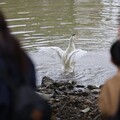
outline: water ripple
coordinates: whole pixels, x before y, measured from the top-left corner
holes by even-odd
[[[23,34],[30,33],[34,33],[35,31],[36,30],[32,31],[23,31],[13,32],[11,33],[15,35],[19,34]]]
[[[13,21],[20,21],[29,20],[31,18],[15,18],[11,19],[7,19],[6,21],[10,22]]]

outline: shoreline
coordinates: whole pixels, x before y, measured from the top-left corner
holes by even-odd
[[[52,119],[50,120],[102,120],[101,117],[100,112],[98,109],[98,100],[99,94],[101,90],[102,85],[98,87],[93,85],[90,85],[86,86],[78,84],[74,81],[66,81],[68,82],[58,81],[56,82],[50,78],[45,76],[44,78],[43,76],[42,82],[40,86],[38,86],[37,91],[38,93],[47,99],[51,106],[52,110]]]

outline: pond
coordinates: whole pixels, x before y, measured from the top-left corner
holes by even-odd
[[[23,46],[28,52],[35,63],[37,72],[38,81],[38,85],[44,75],[46,75],[56,80],[76,80],[81,83],[88,84],[92,83],[98,85],[103,83],[109,76],[115,72],[114,68],[111,64],[109,60],[109,49],[112,42],[116,40],[117,35],[118,13],[120,4],[119,0],[33,0],[19,0],[21,1],[15,0],[0,0],[0,7],[4,12],[6,16],[9,27],[14,35],[18,37]],[[40,47],[57,46],[63,49],[66,49],[70,36],[75,33],[78,38],[75,42],[76,48],[85,50],[89,53],[79,60],[78,59],[76,66],[75,75],[69,76],[62,76],[60,72],[60,64],[52,58],[48,58],[45,54],[41,53],[39,49]],[[41,61],[41,56],[43,57]]]

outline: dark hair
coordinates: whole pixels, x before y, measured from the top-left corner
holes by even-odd
[[[10,30],[7,26],[7,21],[6,23],[5,18],[2,12],[0,10],[0,56],[2,56],[2,58],[3,58],[7,61],[5,61],[8,66],[10,72],[12,70],[10,70],[12,65],[11,65],[10,64],[12,63],[9,62],[13,61],[11,62],[15,64],[13,65],[16,65],[18,69],[17,68],[19,75],[20,73],[22,77],[23,76],[26,74],[26,70],[28,66],[28,59],[26,59],[24,50],[22,49],[18,40],[19,39],[17,39],[11,34]],[[11,66],[9,67],[9,66],[9,64]]]
[[[118,40],[114,43],[113,44],[111,47],[110,51],[113,63],[118,67],[120,67],[120,40]]]

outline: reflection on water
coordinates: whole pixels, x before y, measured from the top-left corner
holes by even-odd
[[[119,9],[120,1],[118,0],[0,0],[0,8],[2,8],[7,17],[7,20],[9,24],[9,26],[12,30],[12,34],[14,34],[21,38],[21,42],[26,49],[30,51],[38,50],[40,46],[57,46],[63,48],[61,49],[65,49],[68,43],[68,40],[71,34],[76,33],[79,38],[79,39],[75,41],[77,48],[89,51],[104,51],[108,50],[111,43],[115,40],[117,31],[117,18]],[[48,70],[52,72],[52,70],[54,71],[54,68],[47,68],[41,69],[46,65],[42,66],[42,61],[39,60],[39,65],[36,67],[40,67],[38,71],[39,71],[41,76],[45,74],[46,74],[46,70]],[[89,77],[89,68],[90,67],[80,66],[80,62],[78,66],[81,68],[77,68],[77,72],[81,69],[88,69],[88,74],[86,73]],[[108,66],[104,62],[104,58],[107,55],[103,56],[103,69],[107,67]],[[80,74],[77,74],[76,78],[74,79],[81,79]],[[48,64],[54,65],[50,67],[55,67],[53,62]],[[93,71],[99,71],[98,68],[93,69]],[[57,75],[57,74],[53,72],[51,75]],[[99,57],[94,54],[94,58]],[[97,76],[99,79],[103,77]],[[37,56],[35,59],[37,60]],[[89,66],[93,68],[95,67]],[[93,75],[92,72],[90,74]],[[87,57],[86,60],[84,61],[87,61]],[[96,78],[95,74],[94,77]],[[90,78],[93,79],[93,77]]]

